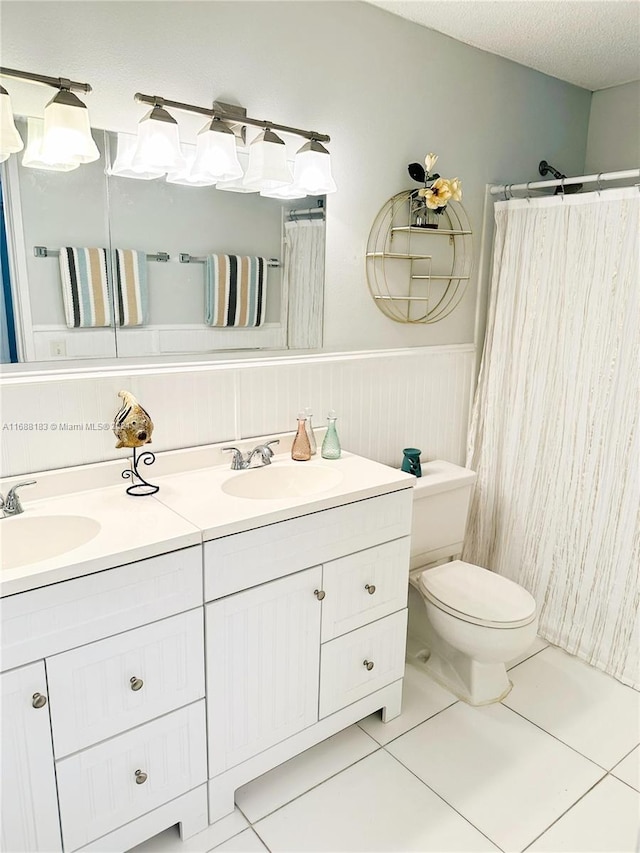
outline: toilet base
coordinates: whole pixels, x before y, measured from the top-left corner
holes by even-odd
[[[504,664],[486,664],[475,661],[457,653],[458,660],[453,664],[435,650],[427,648],[422,648],[412,652],[408,648],[407,660],[424,671],[435,681],[461,700],[473,706],[481,706],[499,702],[509,694],[513,686],[507,674]],[[414,648],[419,644],[410,643]]]

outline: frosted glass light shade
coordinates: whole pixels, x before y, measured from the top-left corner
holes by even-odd
[[[296,155],[294,165],[294,183],[304,190],[307,195],[322,195],[335,192],[337,188],[331,172],[330,155],[326,148],[314,139],[302,146]]]
[[[76,95],[70,91],[60,90],[44,109],[44,135],[42,149],[43,160],[52,164],[63,163],[88,163],[99,159],[100,153],[92,137],[88,110]]]
[[[6,160],[10,155],[23,149],[24,145],[15,125],[12,109],[10,97],[7,91],[4,87],[0,86],[0,162]]]
[[[131,178],[141,180],[149,180],[161,177],[165,174],[163,170],[155,169],[151,169],[147,171],[137,171],[132,168],[132,161],[136,146],[137,140],[135,135],[122,133],[117,133],[117,152],[113,165],[106,170],[108,174],[115,176]]]
[[[67,172],[79,168],[80,164],[78,161],[73,162],[51,163],[44,160],[42,154],[42,149],[44,130],[44,123],[43,119],[32,117],[27,117],[27,144],[22,159],[22,166],[29,168],[33,168],[50,171],[54,171]]]
[[[257,188],[249,188],[243,185],[243,177],[239,177],[232,180],[224,181],[219,181],[215,184],[217,190],[227,191],[241,193],[254,193],[258,192]],[[248,152],[240,150],[238,153],[238,157],[241,167],[245,171],[248,167],[248,161],[249,157]]]
[[[273,189],[260,191],[260,195],[264,197],[286,200],[305,198],[307,193],[297,185],[294,180],[292,183],[284,186]],[[289,168],[293,167],[293,161],[288,161]]]
[[[195,147],[191,145],[182,145],[181,149],[185,162],[185,167],[171,171],[167,174],[166,181],[169,183],[195,187],[212,186],[216,183],[212,178],[200,178],[194,175],[193,169],[193,165],[196,155]]]
[[[269,190],[278,188],[292,183],[293,177],[287,164],[286,148],[283,141],[274,133],[267,129],[256,137],[252,142],[249,149],[249,165],[243,181],[245,187],[260,190]]]
[[[235,134],[225,123],[216,118],[202,128],[197,137],[195,159],[192,169],[192,175],[194,179],[208,180],[214,183],[220,180],[225,181],[230,181],[243,176],[243,171],[237,156]]]
[[[181,152],[177,122],[170,115],[165,109],[156,106],[139,122],[136,146],[132,160],[132,170],[139,171],[160,170],[164,173],[185,168],[185,161]]]

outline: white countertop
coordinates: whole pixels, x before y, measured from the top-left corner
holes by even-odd
[[[149,467],[144,474],[161,488],[155,496],[135,497],[125,494],[126,483],[119,477],[125,461],[31,475],[39,484],[21,493],[24,512],[15,519],[69,516],[84,516],[98,521],[101,529],[93,539],[57,556],[13,568],[2,568],[0,575],[0,596],[5,596],[89,574],[198,544],[202,542],[395,491],[412,487],[416,478],[392,468],[346,452],[337,460],[323,460],[318,453],[310,462],[291,462],[286,436],[280,445],[286,452],[274,456],[271,467],[298,465],[327,468],[340,474],[338,485],[312,495],[272,499],[240,498],[225,493],[221,487],[226,482],[247,472],[230,470],[228,457],[220,453],[220,445],[157,455],[157,475],[153,476]],[[0,558],[2,554],[2,539],[14,519],[0,519]],[[259,440],[251,439],[244,443],[254,446]],[[101,488],[90,488],[95,483],[103,484]]]

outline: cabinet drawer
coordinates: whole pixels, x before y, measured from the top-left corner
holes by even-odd
[[[408,535],[411,529],[412,489],[406,489],[356,502],[207,542],[204,547],[205,600],[209,601],[370,547]]]
[[[404,673],[407,620],[407,610],[405,609],[324,644],[321,649],[320,690],[319,717],[323,718],[394,681],[402,678]],[[363,661],[374,664],[369,670]]]
[[[324,564],[323,569],[323,589],[326,594],[322,604],[322,642],[325,642],[406,607],[408,586],[408,575],[410,555],[410,537],[406,537]]]
[[[206,781],[205,704],[203,700],[57,762],[57,773],[64,851],[72,851],[167,802]],[[145,781],[138,785],[136,774],[137,770],[146,775]]]
[[[0,622],[2,657],[2,668],[7,669],[116,634],[202,605],[202,548],[195,546],[5,598],[0,603]]]
[[[203,609],[199,608],[50,658],[46,660],[55,753],[58,758],[64,756],[204,697]]]

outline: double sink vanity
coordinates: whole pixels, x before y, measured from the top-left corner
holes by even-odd
[[[290,436],[281,436],[280,452],[267,467],[232,472],[220,445],[158,454],[153,476],[161,491],[151,498],[126,495],[122,461],[35,475],[38,484],[22,491],[23,514],[0,520],[2,748],[2,851],[123,851],[178,822],[184,839],[233,811],[236,788],[380,708],[385,721],[400,714],[407,617],[406,611],[413,477],[349,453],[337,460],[290,461]]]

